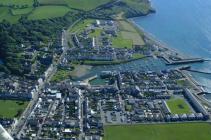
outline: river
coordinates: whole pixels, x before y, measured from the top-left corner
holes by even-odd
[[[143,17],[134,18],[135,23],[141,27],[147,32],[153,35],[157,39],[164,43],[169,47],[185,55],[195,57],[202,57],[206,59],[211,59],[211,0],[176,0],[172,1],[168,0],[152,0],[152,6],[156,9],[156,13]],[[211,75],[207,74],[191,73],[194,78],[207,90],[211,93]],[[211,61],[207,61],[200,64],[196,64],[192,65],[192,69],[197,69],[201,71],[211,72]],[[207,98],[211,100],[211,95],[208,95]]]

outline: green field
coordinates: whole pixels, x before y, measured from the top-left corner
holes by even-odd
[[[75,26],[71,27],[71,29],[69,29],[69,32],[73,33],[78,32],[82,32],[80,31],[84,30],[85,27],[90,25],[90,24],[94,23],[94,20],[92,19],[87,19],[85,20],[84,20],[76,24]]]
[[[67,5],[66,1],[64,0],[38,0],[39,4],[42,5]]]
[[[138,31],[139,30],[135,29],[133,25],[130,25],[132,24],[126,21],[120,20],[119,23],[121,36],[125,39],[131,40],[133,43],[133,45],[141,45],[141,46],[145,45],[145,43],[142,37]]]
[[[191,110],[187,103],[183,100],[185,99],[171,99],[167,101],[167,104],[171,111],[171,113],[176,114],[182,114],[187,113],[187,114],[191,113]]]
[[[142,37],[138,31],[133,27],[134,26],[129,23],[129,22],[122,20],[118,21],[119,25],[120,32],[116,38],[115,36],[112,40],[112,44],[113,42],[112,46],[115,48],[127,48],[129,49],[133,47],[133,45],[141,45],[141,46],[145,45],[145,43]]]
[[[12,15],[21,15],[30,14],[28,13],[32,12],[33,8],[31,6],[30,8],[18,9],[11,9]]]
[[[211,140],[211,124],[205,123],[185,123],[181,124],[167,124],[147,125],[143,125],[113,126],[105,126],[105,135],[103,139],[104,140]]]
[[[0,100],[0,118],[2,117],[7,118],[11,118],[18,117],[20,116],[20,112],[21,114],[27,106],[28,104],[28,102],[25,102],[13,100]]]
[[[13,5],[21,7],[22,6],[27,6],[25,5],[30,6],[32,6],[34,2],[34,0],[0,0],[0,4],[4,6],[13,6]]]
[[[133,41],[129,39],[124,39],[126,38],[121,37],[121,35],[116,36],[118,37],[113,37],[112,40],[112,46],[115,48],[125,48],[129,49],[132,48],[133,44]]]
[[[66,2],[69,6],[69,7],[77,9],[85,10],[86,11],[91,10],[99,6],[107,3],[113,1],[111,0],[65,0]]]
[[[64,6],[39,6],[41,7],[37,7],[28,17],[29,20],[47,19],[52,18],[59,17],[63,16],[71,10],[68,7]]]
[[[102,31],[101,29],[95,29],[97,30],[93,30],[95,31],[91,33],[90,32],[89,37],[92,37],[90,38],[101,36],[99,35],[103,32]]]
[[[1,21],[6,20],[12,23],[16,23],[19,19],[21,16],[17,15],[18,16],[14,16],[10,14],[9,8],[5,7],[0,7],[0,22],[3,22]]]
[[[61,70],[61,69],[57,71],[56,74],[52,77],[51,81],[54,82],[59,82],[64,80],[70,77],[70,70]]]

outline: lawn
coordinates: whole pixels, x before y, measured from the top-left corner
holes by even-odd
[[[37,7],[28,17],[29,20],[47,19],[59,17],[62,17],[63,16],[71,10],[68,7],[64,6],[39,6],[41,7]]]
[[[132,55],[132,58],[135,59],[140,59],[146,57],[142,54],[136,53]]]
[[[65,0],[66,2],[69,6],[69,7],[77,9],[85,10],[86,11],[94,9],[99,6],[107,3],[113,1],[111,0]]]
[[[92,31],[89,35],[90,38],[91,36],[91,38],[100,36],[100,35],[102,31],[102,29],[95,29],[93,33]]]
[[[187,103],[186,103],[184,99],[171,99],[167,101],[167,104],[171,111],[171,113],[176,114],[182,114],[187,113],[187,114],[191,113],[191,110]]]
[[[210,140],[211,138],[211,124],[205,123],[184,123],[182,124],[171,124],[143,125],[137,125],[117,126],[105,126],[105,135],[103,139],[104,140]]]
[[[10,118],[19,117],[26,107],[27,107],[28,103],[29,102],[25,102],[13,100],[0,100],[0,119],[1,117]]]
[[[56,73],[52,78],[51,81],[54,82],[59,82],[64,80],[70,77],[70,70],[65,70],[59,69]]]

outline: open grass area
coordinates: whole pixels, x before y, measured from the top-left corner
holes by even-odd
[[[64,0],[38,0],[39,4],[42,5],[67,5],[66,1]]]
[[[59,69],[56,73],[52,78],[51,81],[54,82],[59,82],[64,80],[70,77],[70,71],[69,70],[65,70]]]
[[[211,124],[207,123],[182,123],[180,124],[170,124],[142,125],[137,125],[109,126],[105,126],[105,135],[103,139],[104,140],[210,140],[211,138]]]
[[[71,28],[70,30],[69,28],[69,32],[73,33],[77,32],[81,32],[85,27],[87,27],[95,21],[96,20],[91,19],[88,19],[84,20],[78,23],[72,27]]]
[[[77,9],[85,10],[86,11],[91,10],[99,6],[107,3],[113,1],[111,0],[65,0],[66,2],[69,6],[69,7]]]
[[[132,40],[134,46],[135,45],[141,45],[141,46],[145,45],[143,38],[136,32],[122,31],[121,30],[121,34],[124,39],[128,39]]]
[[[5,7],[0,7],[0,22],[3,22],[1,21],[6,20],[12,23],[15,23],[19,21],[17,20],[19,20],[21,16],[19,15],[15,16],[11,15],[10,10],[9,12],[9,8]]]
[[[12,6],[13,5],[21,7],[22,6],[28,6],[29,7],[33,5],[34,1],[35,0],[0,0],[0,4],[4,6]]]
[[[144,2],[142,1],[144,0],[122,0],[122,2],[126,3],[130,8],[135,9],[140,12],[144,14],[147,14],[148,12],[151,8],[151,7],[150,3]]]
[[[100,36],[100,35],[102,31],[101,29],[97,29],[95,30],[93,30],[95,31],[91,33],[90,32],[89,37],[93,38],[91,37],[96,37]]]
[[[125,48],[129,49],[132,48],[133,44],[132,40],[128,39],[123,39],[125,38],[121,37],[121,35],[116,36],[118,37],[113,37],[112,40],[112,46],[115,48]]]
[[[70,11],[70,9],[68,7],[64,6],[39,6],[41,7],[37,7],[28,17],[29,20],[47,19],[58,17],[64,16],[66,13]]]
[[[13,100],[0,100],[0,117],[7,118],[12,118],[19,117],[26,107],[27,107],[28,103],[28,102],[19,101]]]
[[[132,25],[130,25],[132,24],[128,22],[123,20],[121,20],[118,22],[120,27],[120,32],[123,39],[127,39],[132,41],[133,45],[141,45],[141,46],[145,45],[145,43],[139,31]]]
[[[32,12],[33,8],[31,7],[27,8],[19,9],[11,9],[12,15],[21,15],[30,14],[28,13]]]
[[[187,114],[191,113],[191,110],[187,103],[186,103],[184,99],[171,99],[167,101],[167,104],[171,111],[171,113],[176,114],[182,114],[187,113]]]

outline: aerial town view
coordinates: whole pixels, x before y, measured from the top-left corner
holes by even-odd
[[[196,0],[180,0],[172,2],[165,0],[34,0],[0,0],[0,140],[190,140],[211,140],[211,24],[211,18],[210,14],[211,2],[204,2]]]

